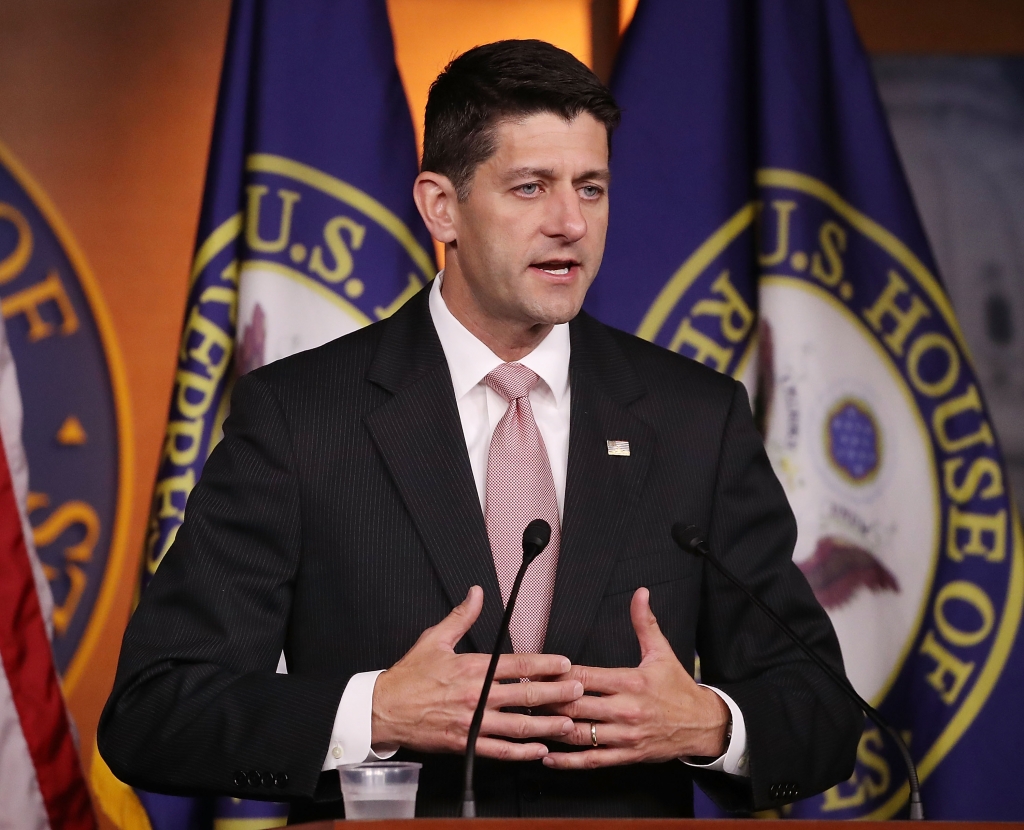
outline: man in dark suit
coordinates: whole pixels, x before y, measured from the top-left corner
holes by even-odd
[[[427,227],[446,248],[446,272],[387,321],[246,375],[237,384],[225,433],[190,498],[185,521],[128,627],[114,690],[101,719],[98,745],[115,775],[147,790],[290,799],[293,819],[343,814],[334,766],[391,755],[423,761],[417,814],[457,815],[461,792],[461,757],[523,527],[529,518],[550,517],[553,541],[528,573],[498,677],[514,681],[493,687],[479,745],[477,796],[480,815],[691,815],[691,777],[728,808],[765,808],[819,791],[849,776],[860,732],[860,712],[729,584],[675,547],[668,530],[679,519],[706,527],[712,549],[841,672],[838,640],[791,557],[796,524],[754,428],[743,386],[687,359],[602,325],[579,311],[601,261],[608,218],[609,140],[619,115],[608,90],[577,60],[547,44],[527,41],[480,46],[454,61],[433,85],[427,109],[423,169],[413,191]],[[693,681],[694,652],[700,653],[704,687]],[[283,648],[290,673],[273,671]]]

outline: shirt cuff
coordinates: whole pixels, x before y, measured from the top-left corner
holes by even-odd
[[[332,731],[331,742],[321,771],[333,770],[340,766],[390,758],[398,750],[375,752],[371,746],[373,692],[376,680],[383,671],[372,671],[354,674],[347,684],[338,707]]]
[[[732,736],[724,754],[709,763],[704,764],[696,763],[683,759],[687,765],[698,768],[724,772],[733,775],[743,777],[749,777],[747,742],[745,724],[742,713],[735,701],[728,695],[716,687],[698,684],[715,692],[727,705],[730,711],[732,719]]]

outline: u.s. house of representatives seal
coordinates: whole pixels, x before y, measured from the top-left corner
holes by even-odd
[[[796,515],[800,534],[793,557],[829,614],[839,636],[849,677],[856,688],[904,733],[923,780],[936,768],[980,711],[1004,665],[1019,624],[1024,588],[1024,558],[1005,470],[954,313],[938,281],[904,243],[816,179],[789,170],[759,170],[757,200],[743,207],[679,267],[651,306],[637,333],[744,380],[751,392],[767,451]],[[888,818],[905,804],[909,788],[896,751],[869,722],[860,742],[856,771],[850,780],[793,808],[791,815]]]
[[[259,154],[250,157],[244,229],[247,258],[242,262],[239,299],[239,347],[245,370],[323,343],[390,315],[434,276],[434,263],[402,222],[368,194],[311,167],[273,155]],[[400,271],[404,275],[396,293],[395,274]]]
[[[212,448],[219,439],[233,378],[272,361],[317,346],[391,315],[434,276],[434,262],[400,218],[369,194],[336,177],[290,158],[258,153],[247,157],[242,210],[226,219],[201,242],[196,254],[168,427],[155,490],[147,537],[144,576],[154,573],[183,520],[186,500]]]
[[[54,597],[54,656],[66,691],[72,691],[82,676],[114,597],[125,552],[131,493],[132,444],[127,385],[111,321],[82,254],[47,196],[5,147],[0,144],[0,306],[17,371],[24,412],[23,440],[29,464],[30,492],[27,506],[36,546]]]

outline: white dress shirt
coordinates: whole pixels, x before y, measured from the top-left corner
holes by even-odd
[[[481,508],[485,507],[486,475],[490,442],[494,429],[508,408],[508,402],[483,382],[484,377],[504,362],[461,324],[449,310],[441,294],[443,270],[434,281],[429,296],[429,311],[448,364]],[[569,360],[570,344],[568,323],[553,326],[550,333],[533,351],[518,362],[535,372],[541,380],[529,395],[534,416],[549,457],[560,517],[564,510],[570,416]],[[371,746],[372,700],[373,688],[380,671],[354,674],[346,687],[339,705],[323,770],[329,770],[341,765],[391,757],[395,751],[375,751]],[[726,752],[711,763],[692,765],[743,776],[747,775],[746,733],[742,714],[730,696],[709,686],[728,704],[732,718],[732,737]]]

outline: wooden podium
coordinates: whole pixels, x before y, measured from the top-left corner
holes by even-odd
[[[425,819],[368,821],[373,830],[485,830],[592,830],[628,830],[638,827],[642,830],[778,830],[784,826],[798,830],[832,830],[837,822],[817,820],[700,819],[519,819],[515,818],[495,819]],[[1020,823],[982,822],[926,822],[929,828],[967,830],[1003,830],[1015,826],[1024,826]],[[855,823],[856,830],[892,830],[909,823],[890,821],[864,821]],[[345,830],[345,821],[323,821],[295,826],[306,830]]]

